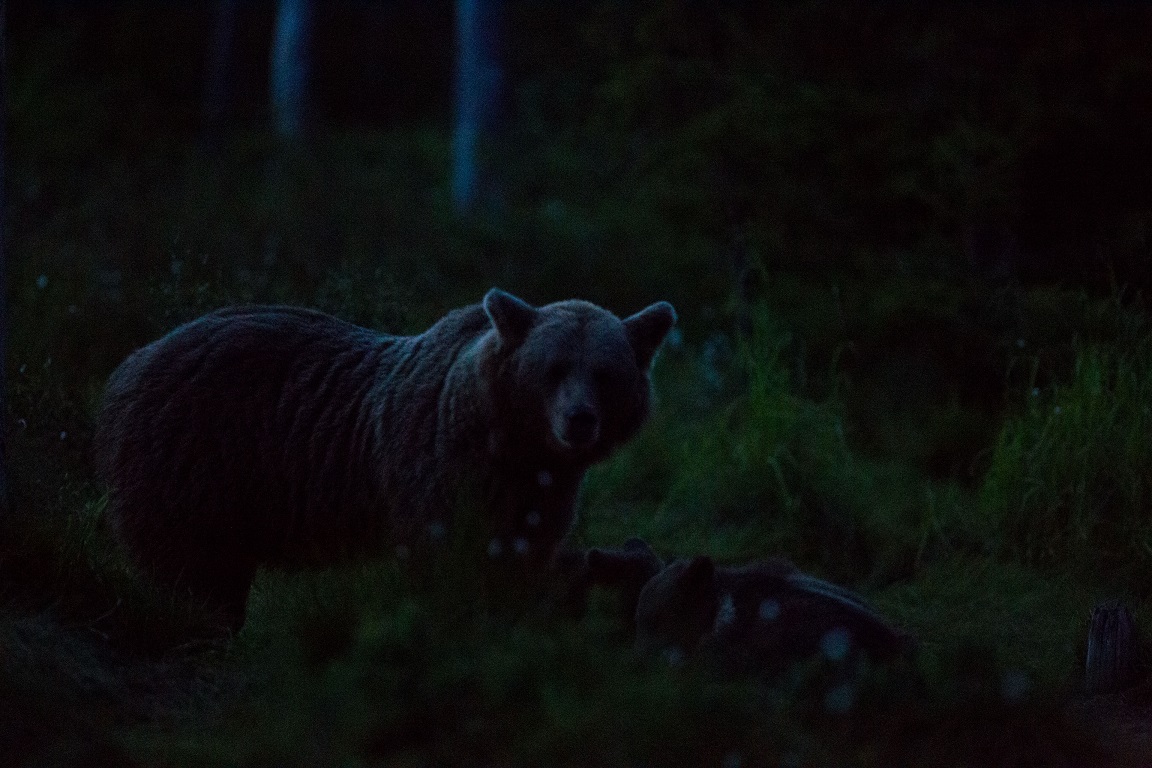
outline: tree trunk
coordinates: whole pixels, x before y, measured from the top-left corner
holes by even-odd
[[[303,129],[309,71],[309,50],[313,8],[311,0],[280,0],[275,23],[270,61],[270,89],[273,126],[277,134],[286,139],[293,140],[299,137]]]
[[[0,0],[0,517],[7,518],[10,510],[10,497],[7,467],[7,439],[8,403],[7,370],[8,317],[7,296],[7,251],[4,237],[6,218],[6,197],[4,193],[6,182],[6,155],[7,133],[6,126],[7,104],[6,84],[7,80],[6,42],[6,4],[4,0]]]
[[[484,141],[492,132],[498,115],[502,91],[502,75],[499,52],[499,0],[456,0],[456,68],[455,72],[451,191],[455,209],[461,213],[469,211],[475,204],[480,191],[481,172],[478,153]]]
[[[1136,635],[1133,618],[1128,608],[1119,601],[1106,601],[1094,606],[1091,616],[1086,658],[1086,688],[1089,693],[1107,693],[1121,690],[1134,683],[1136,645]]]
[[[203,101],[203,136],[206,144],[213,148],[218,145],[226,123],[231,99],[231,80],[233,73],[234,41],[238,0],[218,0],[213,28],[206,59],[205,82]]]
[[[268,193],[273,200],[284,200],[299,147],[299,141],[304,130],[307,105],[310,62],[310,43],[313,14],[313,0],[279,0],[270,56],[270,105],[273,130],[280,141],[268,157],[265,174]],[[283,236],[282,205],[276,205],[277,211],[264,238],[259,294],[263,296],[271,284],[272,274],[280,258]]]

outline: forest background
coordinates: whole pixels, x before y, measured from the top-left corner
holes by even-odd
[[[1152,286],[1152,14],[1140,4],[952,4],[918,7],[845,2],[366,2],[143,2],[9,4],[7,48],[8,455],[12,504],[0,537],[0,752],[17,765],[1080,765],[1139,758],[1147,736],[1084,713],[1083,670],[1089,611],[1100,599],[1121,598],[1133,609],[1144,650],[1152,617],[1152,333],[1144,297]],[[246,300],[310,305],[387,332],[412,333],[496,285],[537,303],[582,296],[624,315],[662,298],[676,305],[681,324],[655,366],[656,414],[639,439],[589,476],[576,535],[586,545],[613,545],[640,534],[665,557],[707,553],[727,563],[783,553],[809,572],[856,589],[920,640],[915,691],[878,673],[833,703],[803,676],[769,687],[635,657],[607,593],[582,621],[468,609],[457,584],[417,590],[388,561],[300,575],[263,574],[251,601],[251,622],[235,640],[215,635],[198,609],[155,592],[135,577],[110,539],[88,449],[105,377],[130,351],[210,308]],[[463,68],[466,14],[483,24],[477,70]],[[278,47],[287,6],[306,12],[298,47]],[[469,159],[461,159],[462,131],[480,136]]]

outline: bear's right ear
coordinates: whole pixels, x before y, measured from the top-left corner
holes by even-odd
[[[623,320],[626,334],[635,354],[639,366],[643,371],[649,367],[657,350],[677,320],[677,315],[672,305],[667,302],[658,302]]]
[[[537,310],[526,302],[508,293],[493,287],[483,298],[483,307],[492,324],[497,331],[502,341],[518,344],[523,341],[536,319]]]

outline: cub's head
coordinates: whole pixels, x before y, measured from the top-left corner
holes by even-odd
[[[636,646],[642,653],[668,653],[670,660],[681,659],[695,651],[703,638],[711,632],[715,624],[718,607],[717,573],[713,562],[708,556],[698,556],[691,559],[674,560],[648,581],[640,593],[636,613]]]
[[[663,569],[664,563],[646,541],[637,537],[630,537],[620,548],[593,548],[588,550],[585,556],[586,579],[589,585],[600,585],[620,589],[633,595],[631,602],[634,609],[635,600],[646,583]]]
[[[654,355],[676,320],[676,313],[668,302],[659,302],[622,320],[610,312],[585,301],[571,300],[535,307],[503,291],[492,289],[484,298],[483,307],[493,327],[501,366],[497,386],[509,409],[515,414],[521,435],[543,450],[579,461],[594,462],[633,436],[648,416],[651,385],[649,371]]]

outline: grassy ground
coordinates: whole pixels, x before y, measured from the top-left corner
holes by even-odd
[[[410,332],[495,282],[540,300],[564,294],[510,256],[435,291],[419,286],[524,233],[448,220],[434,187],[407,223],[413,255],[393,270],[338,259],[321,269],[282,254],[269,273],[212,262],[215,245],[163,252],[165,270],[122,267],[111,297],[96,260],[67,271],[20,239],[15,316],[12,461],[18,507],[0,551],[4,612],[0,614],[7,749],[26,764],[257,765],[493,764],[814,765],[1073,765],[1097,761],[1091,735],[1066,722],[1064,707],[1079,685],[1088,612],[1096,600],[1120,595],[1144,617],[1150,608],[1138,574],[1148,569],[1149,415],[1150,328],[1139,305],[1052,290],[986,289],[922,279],[822,284],[803,276],[769,276],[761,298],[733,315],[698,295],[681,303],[683,326],[656,363],[656,414],[641,436],[589,476],[576,535],[585,545],[612,544],[640,534],[665,556],[707,553],[730,563],[784,552],[810,571],[862,590],[887,616],[919,637],[918,685],[877,673],[853,692],[847,712],[832,708],[803,675],[770,688],[635,657],[608,594],[579,622],[530,610],[499,610],[457,582],[415,585],[386,561],[313,574],[264,573],[253,593],[250,622],[236,639],[222,636],[198,609],[157,593],[131,575],[104,527],[102,489],[91,479],[87,442],[103,376],[120,355],[185,318],[222,303],[257,298],[314,305],[387,330]],[[407,175],[409,165],[442,156],[443,138],[422,132],[375,140],[373,172]],[[948,345],[983,345],[985,382],[958,381]],[[623,312],[665,295],[637,282],[596,298]],[[358,145],[352,137],[336,137],[320,151],[340,154]],[[206,172],[193,155],[189,177]]]
[[[1133,608],[1147,650],[1152,558],[1152,323],[1137,292],[1068,271],[1085,289],[1044,280],[1043,256],[1097,246],[1117,269],[1146,257],[1147,212],[1102,201],[1083,241],[1020,237],[1032,261],[1016,270],[1004,238],[984,248],[966,233],[1001,211],[1028,222],[1040,204],[1030,174],[1050,150],[1032,129],[1074,103],[1107,140],[1111,99],[1146,64],[1120,43],[1108,90],[1069,86],[1055,105],[1042,94],[1044,63],[1076,56],[1075,24],[1061,17],[986,97],[1004,101],[990,120],[978,98],[960,99],[982,70],[967,57],[934,82],[904,78],[861,47],[846,46],[846,72],[805,50],[813,30],[899,41],[894,58],[975,56],[963,36],[1024,47],[1016,14],[922,29],[867,10],[800,9],[733,39],[727,69],[698,52],[694,26],[659,4],[623,43],[611,36],[629,25],[599,12],[584,29],[600,57],[571,78],[554,70],[522,85],[510,152],[495,149],[491,187],[470,217],[452,213],[447,194],[448,137],[436,121],[378,130],[326,127],[297,148],[279,146],[259,129],[237,128],[212,152],[175,127],[134,131],[114,111],[124,83],[86,80],[72,32],[51,28],[13,54],[9,455],[16,511],[0,526],[0,752],[14,765],[266,766],[304,765],[1104,765],[1097,725],[1067,716],[1079,694],[1089,611],[1099,599],[1122,598]],[[240,635],[224,636],[200,608],[158,592],[132,574],[108,532],[88,449],[104,379],[126,353],[201,312],[235,301],[276,301],[313,306],[388,332],[415,332],[495,284],[539,303],[579,295],[625,314],[661,298],[675,303],[682,321],[655,364],[655,415],[639,437],[588,476],[575,537],[585,545],[614,545],[639,534],[665,556],[707,553],[726,563],[784,553],[808,571],[859,590],[921,643],[913,671],[874,672],[832,700],[810,670],[769,686],[635,656],[611,595],[598,593],[581,621],[477,593],[468,574],[417,582],[388,560],[302,574],[261,573]],[[865,89],[854,72],[873,73],[885,87]]]

